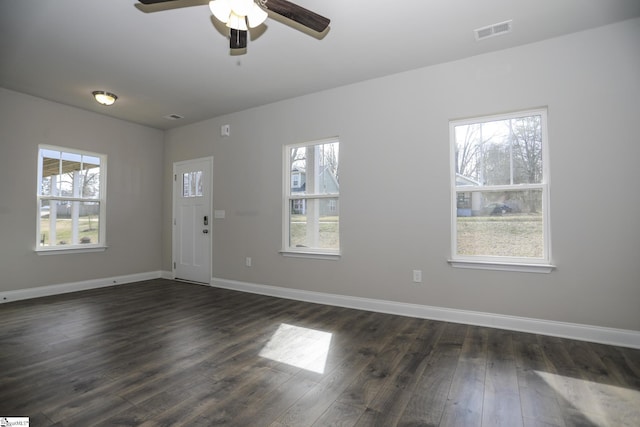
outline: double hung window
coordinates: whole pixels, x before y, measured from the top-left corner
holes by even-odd
[[[451,154],[452,224],[452,265],[464,267],[510,269],[528,269],[532,271],[550,271],[549,199],[548,176],[548,152],[546,110],[540,109],[496,116],[450,121]]]
[[[36,250],[90,249],[104,246],[105,238],[106,176],[106,159],[105,155],[52,146],[40,146],[39,151],[38,164],[37,213],[38,213]]]
[[[284,146],[284,160],[283,235],[283,254],[338,255],[340,251],[339,232],[339,141],[334,139]]]

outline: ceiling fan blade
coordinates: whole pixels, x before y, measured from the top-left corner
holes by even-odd
[[[230,31],[230,49],[243,49],[247,47],[247,30],[238,30],[231,28]]]
[[[268,10],[289,19],[317,32],[323,32],[328,26],[331,20],[329,19],[286,0],[258,0],[257,4]]]
[[[145,13],[150,13],[169,10],[195,6],[207,5],[210,0],[139,0],[134,6],[139,10]]]
[[[141,3],[147,5],[160,3],[167,2],[178,1],[176,0],[137,0]]]

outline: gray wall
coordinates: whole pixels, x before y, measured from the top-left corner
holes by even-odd
[[[0,89],[0,292],[160,270],[171,271],[171,178],[173,162],[214,155],[214,209],[225,209],[227,218],[213,221],[213,277],[322,292],[640,331],[640,193],[635,188],[640,147],[637,122],[640,112],[640,22],[636,19],[591,31],[348,86],[257,108],[163,132],[6,90]],[[558,267],[551,275],[452,269],[446,261],[450,254],[449,119],[548,106],[551,165],[551,216],[553,261]],[[41,143],[101,152],[109,156],[107,231],[109,249],[102,253],[38,256],[35,252],[37,146]],[[336,136],[341,139],[341,237],[343,256],[339,261],[285,258],[280,255],[281,233],[282,145]],[[423,285],[411,284],[412,269],[423,269]],[[219,126],[231,124],[231,137],[220,138]],[[244,267],[245,256],[252,256],[253,267]]]
[[[225,209],[226,219],[213,220],[213,277],[336,294],[634,330],[640,330],[640,192],[635,189],[640,151],[638,124],[640,112],[640,19],[590,31],[348,86],[257,108],[168,131],[165,136],[163,252],[162,269],[171,270],[171,169],[174,161],[214,155],[214,209]],[[548,106],[551,171],[551,216],[553,261],[558,268],[550,274],[538,274],[454,269],[446,262],[450,255],[449,120],[537,107]],[[282,145],[339,135],[341,143],[341,241],[343,256],[339,261],[286,258],[278,254],[281,244]],[[423,285],[411,283],[413,269],[423,269]],[[220,138],[221,124],[231,124],[231,137]],[[245,256],[252,256],[253,267],[244,267]]]
[[[155,271],[161,270],[161,261],[163,132],[10,91],[0,88],[0,292]],[[36,240],[36,201],[38,144],[49,144],[107,154],[108,158],[107,207],[107,243],[109,247],[105,252],[76,254],[37,255],[34,251]]]

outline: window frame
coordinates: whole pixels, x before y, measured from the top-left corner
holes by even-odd
[[[551,261],[551,249],[549,179],[549,158],[548,117],[547,108],[535,108],[535,109],[516,111],[508,113],[473,117],[449,121],[450,157],[451,231],[451,257],[448,261],[452,267],[463,268],[543,273],[550,273],[555,267]],[[459,191],[456,180],[456,139],[455,130],[457,126],[483,123],[527,117],[540,116],[541,123],[542,151],[542,177],[539,183],[492,185],[475,185],[465,186],[465,191]],[[541,258],[527,257],[517,257],[486,255],[461,255],[457,253],[457,226],[459,193],[470,193],[474,189],[479,192],[495,192],[541,190],[541,198],[543,253]]]
[[[106,238],[106,210],[107,188],[107,155],[73,148],[59,146],[38,144],[37,161],[36,207],[36,229],[35,252],[40,255],[67,253],[100,252],[107,249]],[[46,200],[62,202],[98,203],[99,207],[98,234],[98,242],[94,243],[83,243],[47,246],[41,246],[41,231],[42,201]],[[43,150],[50,150],[73,155],[100,158],[99,187],[98,185],[99,197],[96,198],[68,196],[42,195],[43,168]]]
[[[280,252],[283,256],[307,258],[328,259],[339,259],[341,255],[341,250],[340,243],[338,249],[311,247],[296,247],[290,245],[290,222],[292,202],[296,200],[311,200],[336,199],[339,207],[339,197],[340,191],[338,187],[338,192],[315,194],[310,194],[306,192],[303,194],[295,194],[291,192],[292,176],[290,165],[291,159],[291,149],[298,147],[306,147],[334,143],[341,147],[340,137],[333,137],[317,140],[283,145],[283,165],[282,169],[283,173],[282,208],[282,244]],[[340,221],[338,221],[338,236],[340,236]],[[294,173],[301,174],[298,171]]]

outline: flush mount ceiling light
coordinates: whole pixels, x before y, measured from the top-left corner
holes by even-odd
[[[93,91],[92,93],[96,101],[101,104],[107,106],[114,104],[118,97],[114,94],[109,92],[103,91]]]

